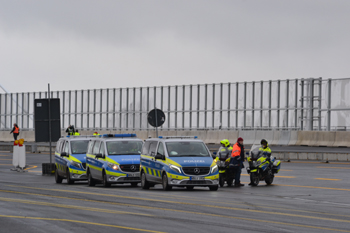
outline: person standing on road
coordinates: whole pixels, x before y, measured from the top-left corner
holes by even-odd
[[[231,162],[235,167],[235,187],[245,186],[243,185],[245,184],[241,184],[240,180],[241,172],[242,167],[244,167],[243,163],[244,161],[244,151],[243,138],[239,137],[237,140],[237,142],[233,147],[231,157],[232,157]]]
[[[74,135],[75,131],[74,126],[72,125],[68,125],[70,126],[66,129],[66,133],[69,135]]]
[[[19,134],[19,128],[17,124],[15,122],[14,125],[12,126],[14,126],[11,132],[10,133],[10,134],[13,133],[14,140],[16,141]]]

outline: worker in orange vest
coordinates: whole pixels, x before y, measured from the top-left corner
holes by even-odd
[[[242,167],[245,165],[243,165],[244,159],[244,151],[243,138],[239,137],[237,140],[237,143],[233,146],[231,155],[232,159],[231,158],[231,163],[235,168],[235,187],[245,186],[243,185],[245,184],[241,184],[240,179]]]
[[[12,126],[14,126],[11,132],[10,133],[10,134],[13,133],[14,140],[16,141],[19,134],[19,128],[17,124],[15,122],[14,125]]]

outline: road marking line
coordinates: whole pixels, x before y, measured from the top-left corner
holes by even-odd
[[[335,181],[339,181],[342,179],[336,179],[322,178],[315,178],[313,179],[322,180],[326,180]]]
[[[47,206],[65,208],[74,209],[91,211],[108,213],[121,214],[141,215],[142,216],[150,216],[154,217],[154,215],[144,214],[140,213],[136,213],[123,211],[117,211],[113,210],[96,208],[79,206],[68,205],[51,203],[47,202],[43,202],[35,201],[20,199],[8,198],[4,198],[0,197],[0,200],[5,201],[12,202],[29,204],[38,205],[43,205]]]
[[[48,195],[44,194],[32,193],[22,192],[7,190],[1,190],[0,188],[0,192],[14,193],[19,194],[48,197],[55,198],[67,199],[72,200],[80,201],[93,202],[100,203],[117,205],[130,206],[130,204],[117,203],[105,202],[106,201],[91,200],[75,198],[60,196]],[[253,205],[256,207],[271,209],[286,210],[295,212],[299,212],[317,214],[329,216],[333,216],[344,217],[348,218],[350,215],[344,215],[325,213],[321,212],[309,211],[292,209],[282,208],[278,208],[269,206],[257,205]],[[242,204],[237,202],[228,202],[230,203],[224,202],[216,202],[214,203],[227,204],[231,204],[236,205],[247,206],[246,204]],[[201,200],[206,201],[211,201],[213,200],[208,200],[201,198],[194,198],[195,201]],[[152,196],[157,197],[157,194]],[[168,197],[174,199],[176,199],[172,197]],[[136,205],[132,205],[136,207],[138,206]],[[185,200],[189,200],[184,198],[183,198]],[[175,198],[178,199],[182,199],[180,198]],[[172,195],[170,196],[174,196],[176,195]],[[142,207],[144,206],[139,206]]]
[[[266,211],[250,209],[239,208],[223,206],[211,205],[199,204],[187,202],[170,201],[166,200],[159,200],[146,198],[142,198],[126,196],[108,194],[94,193],[77,191],[67,190],[37,188],[28,187],[24,186],[19,186],[9,185],[7,186],[14,187],[20,187],[25,188],[42,190],[51,191],[65,192],[86,194],[89,195],[104,196],[120,198],[135,200],[138,200],[149,201],[166,203],[177,204],[186,205],[199,206],[211,208],[242,211],[258,213],[261,213],[273,215],[280,215],[294,217],[306,218],[322,220],[338,222],[345,222],[350,223],[350,220],[333,219],[329,218],[323,218],[305,215],[301,215],[293,214],[278,212]]]
[[[231,216],[215,214],[204,213],[202,212],[197,212],[181,210],[169,209],[157,207],[145,206],[144,206],[129,204],[113,203],[107,202],[110,204],[129,206],[138,207],[140,208],[153,209],[171,211],[176,212],[202,215],[215,217],[235,219],[240,220],[244,220],[250,222],[253,220],[250,218],[235,217]],[[318,229],[322,230],[333,231],[346,232],[350,232],[350,231],[338,229],[329,228],[313,226],[305,225],[290,223],[278,222],[266,220],[254,219],[255,222],[269,223],[274,224],[282,225],[299,227],[306,228]],[[65,220],[60,220],[63,221],[67,221],[71,222],[84,223],[96,225],[98,224],[102,226],[109,226],[122,228],[129,229],[133,229],[131,228],[127,228],[119,226],[109,225],[96,223],[84,222],[73,220],[69,220],[63,219]],[[4,215],[0,215],[0,217],[13,217],[34,219],[34,217],[11,216]],[[135,229],[135,230],[152,232],[156,232],[157,231],[152,231],[140,229]],[[49,219],[37,218],[36,219],[43,220],[47,220]],[[55,219],[51,219],[54,220],[60,221]],[[85,200],[88,201],[90,200]]]
[[[350,191],[350,189],[333,188],[328,187],[324,187],[308,186],[304,186],[292,185],[276,184],[272,184],[272,186],[283,186],[296,187],[305,188],[320,189],[331,190],[346,191]]]
[[[26,169],[23,170],[28,170],[33,169],[38,167],[34,165],[30,165],[28,165],[33,167],[24,168]]]
[[[64,219],[50,218],[35,217],[21,216],[2,215],[0,215],[0,217],[7,218],[12,218],[27,219],[38,220],[57,221],[67,222],[78,223],[93,225],[109,227],[118,228],[123,229],[140,231],[147,232],[159,233],[163,233],[164,232],[148,230],[144,229],[128,227],[114,225],[98,223],[81,221],[77,220]]]
[[[274,177],[283,178],[297,178],[294,176],[276,176]],[[241,176],[251,176],[248,174],[241,174]]]
[[[350,169],[349,167],[316,167],[319,168],[323,168],[336,169]]]

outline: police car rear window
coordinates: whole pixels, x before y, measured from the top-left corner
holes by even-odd
[[[71,141],[71,148],[72,154],[86,154],[89,142],[90,141],[85,140],[81,140],[83,141]]]
[[[202,142],[190,142],[187,141],[183,142],[166,142],[167,151],[170,158],[171,157],[210,157],[210,155],[204,143]]]
[[[111,142],[106,142],[108,155],[140,155],[141,153],[141,149],[143,144],[142,141],[109,141]]]

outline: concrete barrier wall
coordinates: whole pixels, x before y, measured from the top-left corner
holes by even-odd
[[[272,145],[271,143],[273,142],[274,136],[274,131],[258,131],[260,130],[256,131],[254,143],[252,144],[259,145],[260,145],[261,140],[263,139],[267,140],[270,145]],[[246,142],[245,144],[247,144]]]
[[[243,137],[245,146],[246,145],[260,144],[261,139],[266,139],[270,145],[277,145],[292,146],[296,145],[307,146],[350,147],[350,132],[334,131],[330,132],[322,131],[254,131],[246,130],[248,131],[212,130],[198,130],[178,131],[172,130],[174,131],[158,131],[158,136],[197,136],[206,143],[213,143],[218,144],[223,139],[228,139],[233,144],[235,143],[238,137]],[[156,137],[156,132],[153,128],[152,130],[134,131],[97,131],[101,134],[118,133],[136,133],[138,137],[144,140],[150,137]],[[35,136],[34,131],[24,131],[20,133],[19,138],[24,138],[25,141],[30,142],[35,142]],[[8,142],[13,141],[13,135],[6,131],[0,131],[0,141]],[[81,135],[91,135],[96,131],[90,130],[92,131],[80,131]],[[61,135],[63,136],[68,135],[62,130]]]
[[[286,146],[290,143],[291,137],[291,133],[293,132],[289,131],[280,131],[278,139],[278,143],[276,145],[282,146]],[[274,137],[276,138],[275,135]]]
[[[338,132],[338,130],[335,134],[335,140],[333,146],[338,147],[350,147],[350,133],[348,132]]]

